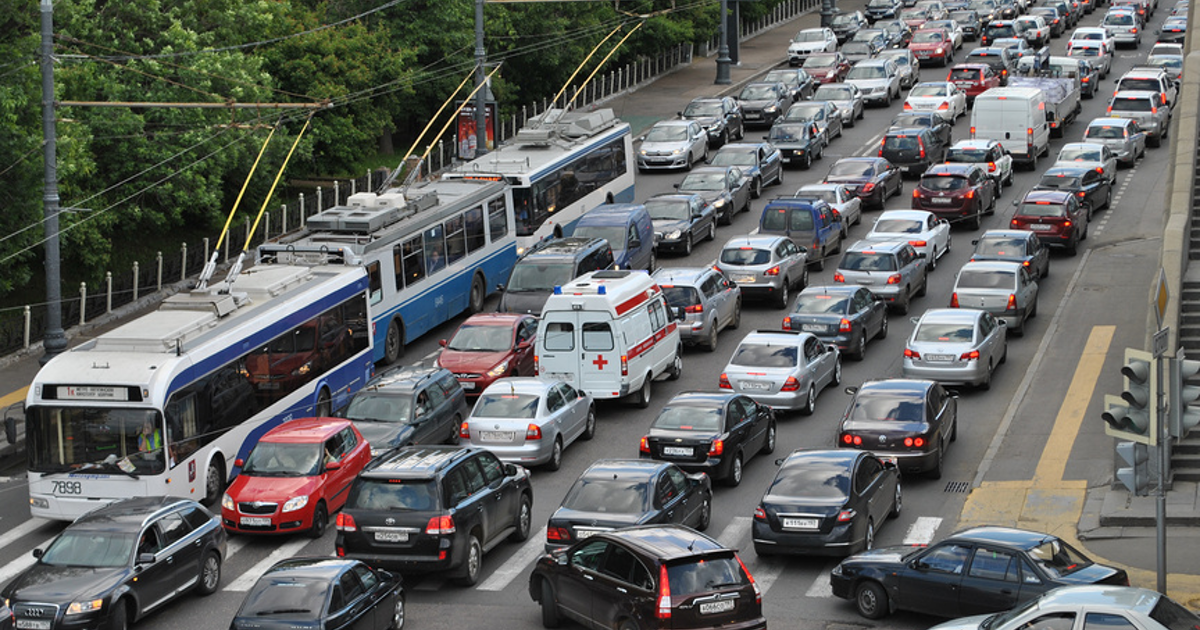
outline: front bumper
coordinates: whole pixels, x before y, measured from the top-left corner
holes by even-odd
[[[688,152],[682,152],[678,154],[667,156],[656,155],[652,156],[644,156],[639,154],[637,158],[637,164],[639,169],[647,170],[660,169],[673,169],[687,167]]]

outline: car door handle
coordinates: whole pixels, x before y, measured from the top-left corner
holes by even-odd
[[[1001,588],[1000,593],[1004,595],[1009,595],[1013,593],[1012,589],[1002,589]]]
[[[593,581],[594,581],[594,577],[591,575],[587,574],[583,574],[583,577],[588,580]]]
[[[619,592],[628,594],[628,590],[622,587],[616,587],[616,590]]]

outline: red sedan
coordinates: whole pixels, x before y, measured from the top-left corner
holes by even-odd
[[[810,54],[804,62],[803,69],[820,83],[838,83],[843,82],[852,65],[842,52],[830,52],[828,53],[818,53]]]
[[[1002,86],[1002,77],[996,73],[992,67],[986,64],[960,63],[952,67],[947,77],[947,81],[954,83],[960,90],[964,91],[967,97],[968,103],[972,103],[977,95],[989,89]]]
[[[995,182],[981,165],[970,163],[935,164],[926,170],[913,192],[912,208],[930,211],[939,217],[953,222],[967,222],[969,229],[979,229],[982,215],[993,213],[995,205]]]
[[[909,49],[922,64],[936,62],[944,66],[953,62],[953,42],[949,34],[945,29],[935,28],[916,30],[909,45]]]
[[[449,340],[444,339],[439,342],[444,348],[436,361],[437,365],[454,373],[467,396],[477,396],[498,378],[510,376],[534,376],[533,350],[537,328],[537,319],[529,314],[503,313],[481,313],[472,316],[462,323]]]

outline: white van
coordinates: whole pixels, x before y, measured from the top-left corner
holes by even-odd
[[[537,335],[534,360],[538,374],[568,382],[598,399],[632,396],[632,402],[642,408],[649,406],[652,380],[665,373],[673,381],[682,374],[682,344],[676,316],[668,307],[662,290],[647,273],[627,270],[602,270],[586,274],[563,286],[556,287],[544,307]]]
[[[990,89],[978,95],[973,106],[970,133],[972,139],[997,140],[1012,154],[1014,161],[1022,163],[1035,169],[1037,158],[1042,155],[1048,155],[1051,129],[1046,119],[1046,99],[1042,90],[1028,87],[1000,87]]]

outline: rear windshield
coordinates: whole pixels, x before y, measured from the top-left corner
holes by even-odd
[[[867,162],[851,161],[836,162],[827,175],[830,177],[870,177],[874,175],[874,164]]]
[[[950,80],[977,80],[980,75],[980,69],[960,68],[955,68],[951,70],[950,76]]]
[[[732,365],[751,367],[774,368],[785,368],[797,366],[798,352],[796,346],[786,346],[763,344],[743,344],[738,347],[730,361]]]
[[[1050,575],[1056,578],[1074,573],[1093,564],[1086,556],[1065,542],[1058,539],[1051,539],[1029,550],[1029,555]]]
[[[1134,18],[1132,14],[1122,13],[1110,13],[1112,14],[1107,14],[1102,22],[1103,25],[1134,25]]]
[[[987,238],[979,241],[975,250],[977,254],[1022,256],[1026,253],[1023,239],[1007,238]]]
[[[319,619],[329,586],[328,580],[324,578],[315,578],[272,575],[260,580],[256,583],[238,612],[238,616],[272,620],[267,623],[277,623],[283,620],[307,621]]]
[[[1100,48],[1091,46],[1073,46],[1068,52],[1068,56],[1076,56],[1085,57],[1100,56]]]
[[[551,291],[556,286],[568,283],[574,276],[574,263],[539,263],[532,261],[519,261],[514,267],[507,286],[508,292],[533,291]]]
[[[477,402],[471,415],[477,417],[498,418],[532,419],[536,417],[540,397],[532,394],[496,393],[494,394],[484,394]]]
[[[947,89],[945,85],[931,85],[919,84],[910,90],[909,96],[920,97],[945,97]],[[974,78],[974,74],[978,72],[972,70],[970,78]]]
[[[908,422],[924,422],[924,395],[920,392],[879,392],[871,391],[856,397],[847,416],[848,420],[892,420]]]
[[[919,148],[918,139],[916,136],[887,136],[884,141],[883,150],[916,150]]]
[[[353,486],[347,499],[346,507],[354,509],[394,511],[424,511],[439,508],[436,504],[436,482],[431,479],[379,479],[360,477]]]
[[[577,226],[573,234],[574,237],[589,238],[600,238],[606,240],[612,249],[617,250],[623,250],[626,246],[625,238],[628,232],[625,226],[621,225],[604,226],[594,225],[586,225],[584,226]]]
[[[984,148],[974,149],[969,149],[962,148],[958,149],[952,149],[947,152],[945,162],[976,163],[986,161],[988,157],[988,150]]]
[[[401,396],[371,392],[360,392],[353,397],[348,406],[341,416],[354,421],[387,422],[403,423],[407,424],[411,418],[412,396],[408,394]],[[461,337],[461,329],[446,346],[451,349],[460,350],[458,346],[451,345]],[[490,328],[504,331],[511,337],[511,330],[506,327],[492,326],[485,327],[481,326],[469,328]],[[508,344],[503,347],[507,350]]]
[[[723,250],[721,254],[721,262],[726,264],[743,266],[767,264],[771,259],[771,254],[769,250],[749,247],[733,249]]]
[[[744,150],[724,150],[719,152],[711,159],[710,163],[715,166],[757,166],[758,160],[756,150],[742,151]]]
[[[1126,136],[1124,128],[1120,127],[1104,125],[1105,126],[1091,126],[1087,128],[1085,135],[1087,138],[1110,139],[1122,139]]]
[[[848,311],[850,300],[846,297],[837,297],[829,295],[812,295],[810,296],[803,296],[798,300],[795,312],[803,314],[844,314]]]
[[[1081,147],[1065,147],[1059,154],[1058,161],[1065,161],[1088,162],[1086,161],[1098,162],[1102,161],[1102,152],[1099,148]]]
[[[1200,617],[1183,607],[1166,596],[1160,596],[1149,616],[1170,630],[1194,630],[1200,626]]]
[[[806,209],[779,208],[766,211],[763,216],[762,225],[763,230],[770,231],[781,231],[786,229],[795,230],[812,230],[814,226],[812,213]]]
[[[894,258],[891,254],[883,253],[853,252],[848,252],[843,257],[839,265],[839,269],[854,271],[896,271],[896,264]]]
[[[897,233],[915,234],[922,232],[923,224],[920,220],[910,219],[879,219],[872,230],[876,232]]]
[[[1149,98],[1136,98],[1128,97],[1126,98],[1115,98],[1112,102],[1110,108],[1113,111],[1151,112],[1153,107]]]
[[[931,322],[921,324],[914,333],[914,341],[921,342],[936,342],[969,343],[974,339],[974,327],[968,324],[954,323]]]
[[[671,307],[683,307],[692,306],[700,303],[700,297],[698,292],[694,287],[686,286],[672,286],[662,286],[664,294],[668,303]]]
[[[1015,37],[1018,35],[1013,26],[1007,25],[1003,25],[1001,26],[989,26],[986,31],[990,39]]]
[[[799,197],[806,197],[820,199],[832,205],[838,203],[838,194],[835,190],[829,189],[818,189],[820,190],[806,189],[801,189],[796,196]]]
[[[1013,288],[1017,282],[1015,274],[1005,271],[964,270],[960,274],[955,286],[956,289],[984,289],[997,288],[1006,289]]]
[[[793,497],[824,500],[841,500],[847,497],[850,489],[850,478],[846,468],[839,465],[810,465],[794,466],[781,469],[766,494],[783,497]]]
[[[722,428],[721,411],[717,408],[707,408],[691,406],[665,407],[652,424],[653,428],[673,430],[703,430],[718,431]]]
[[[644,481],[618,478],[594,476],[584,476],[577,480],[563,501],[562,506],[568,509],[583,511],[601,511],[613,513],[640,513],[645,511],[648,503],[647,496],[647,487]]]
[[[1027,203],[1021,205],[1016,214],[1022,216],[1045,217],[1062,217],[1066,216],[1066,210],[1064,205],[1047,203],[1046,204],[1034,203]]]
[[[734,587],[744,587],[750,584],[749,579],[732,553],[727,557],[709,557],[667,566],[667,572],[671,597],[681,597],[698,593],[704,593]]]
[[[684,200],[649,200],[644,204],[652,220],[684,220],[690,218],[690,209],[688,201]]]
[[[968,182],[966,177],[946,175],[937,175],[933,176],[926,176],[921,179],[920,186],[928,190],[939,191],[947,191],[960,190],[968,187]]]
[[[1050,174],[1045,174],[1038,185],[1043,188],[1066,189],[1077,189],[1081,184],[1081,179],[1078,177],[1064,175]]]

